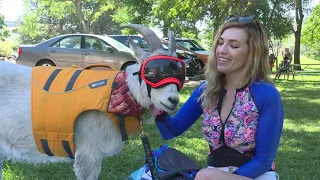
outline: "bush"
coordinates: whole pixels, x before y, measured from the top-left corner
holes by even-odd
[[[0,42],[0,57],[8,57],[12,55],[14,44],[10,42]]]

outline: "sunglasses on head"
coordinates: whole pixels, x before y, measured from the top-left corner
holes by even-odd
[[[228,16],[225,20],[224,22],[226,22],[224,23],[236,20],[239,22],[237,23],[243,24],[247,24],[251,22],[255,19],[255,16],[254,15],[246,16],[236,16],[230,15],[232,16]]]
[[[168,56],[153,56],[143,62],[141,69],[141,77],[150,87],[155,88],[159,88],[172,83],[177,85],[179,92],[182,88],[185,80],[186,71],[185,66],[185,62],[182,60],[174,57]]]
[[[253,15],[249,15],[251,16],[229,16],[225,19],[224,23],[231,22],[231,21],[235,21],[235,20],[240,24],[245,25],[251,23],[250,25],[252,25],[256,27],[260,32],[261,33],[262,33],[262,29],[260,25],[257,21],[252,21],[255,20],[255,16]]]

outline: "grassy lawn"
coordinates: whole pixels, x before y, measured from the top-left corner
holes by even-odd
[[[282,96],[285,110],[285,122],[282,139],[276,159],[277,172],[279,173],[281,179],[288,180],[314,180],[319,179],[320,175],[318,168],[320,165],[320,108],[320,76],[309,76],[307,77],[297,77],[296,81],[276,80],[275,83]],[[145,129],[149,134],[149,138],[152,148],[156,148],[163,144],[167,144],[170,146],[180,150],[190,157],[201,167],[206,167],[206,155],[208,151],[207,143],[203,139],[200,131],[202,116],[189,130],[179,137],[168,141],[164,141],[158,131],[155,125],[151,120],[147,120]],[[103,161],[102,171],[99,179],[123,180],[133,172],[144,164],[144,151],[138,135],[130,136],[122,151],[118,154]],[[65,163],[45,165],[44,164],[36,165],[28,165],[7,161],[4,166],[4,180],[10,179],[17,180],[62,180],[76,179],[73,174],[72,163]],[[185,87],[181,93],[181,104],[185,102],[194,88],[192,87]]]

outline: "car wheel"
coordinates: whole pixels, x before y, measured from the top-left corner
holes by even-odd
[[[48,60],[42,60],[38,62],[36,66],[56,66],[52,61]]]

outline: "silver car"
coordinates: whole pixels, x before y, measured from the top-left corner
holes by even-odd
[[[107,36],[94,35],[90,34],[68,34],[55,37],[38,44],[32,45],[21,45],[18,50],[18,56],[16,63],[25,65],[30,66],[50,66],[69,67],[74,65],[82,67],[92,64],[107,64],[112,66],[118,69],[124,69],[128,65],[136,62],[136,60],[133,56],[132,50],[127,47],[114,39]]]

